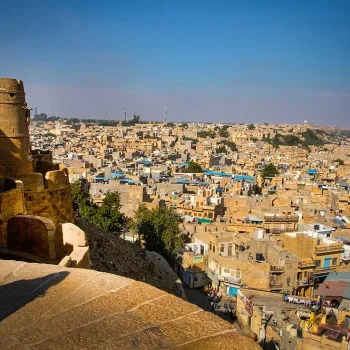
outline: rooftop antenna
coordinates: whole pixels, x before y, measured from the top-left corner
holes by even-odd
[[[52,101],[52,112],[51,116],[54,116],[54,101]]]
[[[167,102],[164,108],[164,122],[167,123],[168,119],[168,107]]]
[[[136,116],[136,108],[133,108],[132,111],[132,117],[135,116]]]
[[[128,109],[124,108],[124,120],[127,121],[127,110]]]

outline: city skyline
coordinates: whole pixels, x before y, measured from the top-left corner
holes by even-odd
[[[0,16],[4,28],[1,43],[2,53],[0,57],[1,75],[23,79],[27,93],[27,101],[32,108],[36,104],[40,112],[51,114],[51,101],[55,101],[55,114],[61,117],[91,117],[122,120],[124,107],[128,109],[129,117],[134,106],[144,120],[163,120],[165,103],[169,106],[169,121],[190,121],[240,123],[302,123],[305,119],[314,124],[349,126],[350,94],[350,71],[347,63],[350,59],[350,44],[348,38],[350,26],[350,4],[345,1],[312,1],[301,3],[268,1],[263,4],[257,1],[242,2],[236,1],[201,2],[201,7],[194,2],[163,3],[155,0],[151,3],[140,1],[96,4],[92,2],[19,2],[20,11],[9,3],[2,5],[4,10]],[[24,32],[22,24],[29,17],[34,19]]]

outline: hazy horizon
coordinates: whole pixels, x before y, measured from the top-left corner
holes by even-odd
[[[39,112],[51,115],[51,101],[54,101],[54,114],[61,117],[109,119],[122,119],[126,107],[130,118],[134,107],[143,120],[163,121],[164,105],[168,104],[169,121],[240,123],[301,123],[306,119],[310,124],[350,126],[350,39],[350,1],[311,0],[307,2],[281,1],[181,1],[174,2],[152,1],[108,1],[98,2],[77,0],[73,1],[20,1],[15,4],[3,3],[1,12],[2,34],[0,40],[0,75],[24,80],[28,103],[33,109],[36,104]]]

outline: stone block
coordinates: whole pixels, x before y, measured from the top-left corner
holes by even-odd
[[[19,174],[17,175],[17,179],[22,181],[24,187],[24,191],[34,191],[43,190],[44,188],[44,183],[42,174],[38,173],[30,173],[28,174]]]
[[[8,222],[7,235],[7,245],[10,249],[35,255],[45,259],[52,260],[56,258],[55,249],[55,226],[51,220],[43,217],[28,215],[23,215],[10,218]]]

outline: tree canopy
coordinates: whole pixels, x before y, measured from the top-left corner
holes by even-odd
[[[179,227],[181,220],[177,214],[173,210],[169,209],[164,206],[160,206],[154,209],[150,210],[144,205],[140,205],[136,213],[134,223],[134,228],[141,239],[144,241],[145,249],[154,251],[168,258],[172,256],[178,252],[180,248],[184,246],[185,238],[180,232]]]
[[[106,231],[110,231],[115,232],[120,230],[125,225],[126,221],[125,215],[120,212],[121,207],[120,196],[118,192],[112,192],[108,191],[105,195],[105,197],[102,202],[101,206],[97,206],[96,204],[92,203],[89,195],[85,189],[85,184],[79,180],[71,184],[71,190],[73,205],[73,207],[75,214]]]
[[[130,120],[126,120],[125,122],[125,120],[121,122],[121,126],[134,126],[138,123],[140,122],[140,117],[137,115],[133,115],[132,119]]]
[[[232,152],[237,152],[238,150],[237,145],[235,143],[231,141],[226,140],[224,141],[224,145],[225,145],[230,148]]]
[[[274,164],[271,163],[264,166],[262,173],[263,178],[274,177],[279,173],[277,168],[276,168]]]
[[[227,130],[227,126],[225,125],[221,128],[220,128],[219,132],[219,136],[222,137],[226,138],[230,136],[229,132]]]
[[[224,145],[216,148],[216,152],[217,154],[224,153],[226,154],[227,152],[226,148]]]
[[[189,166],[186,168],[184,170],[185,173],[202,173],[203,171],[202,167],[196,162],[192,161],[190,161]]]

